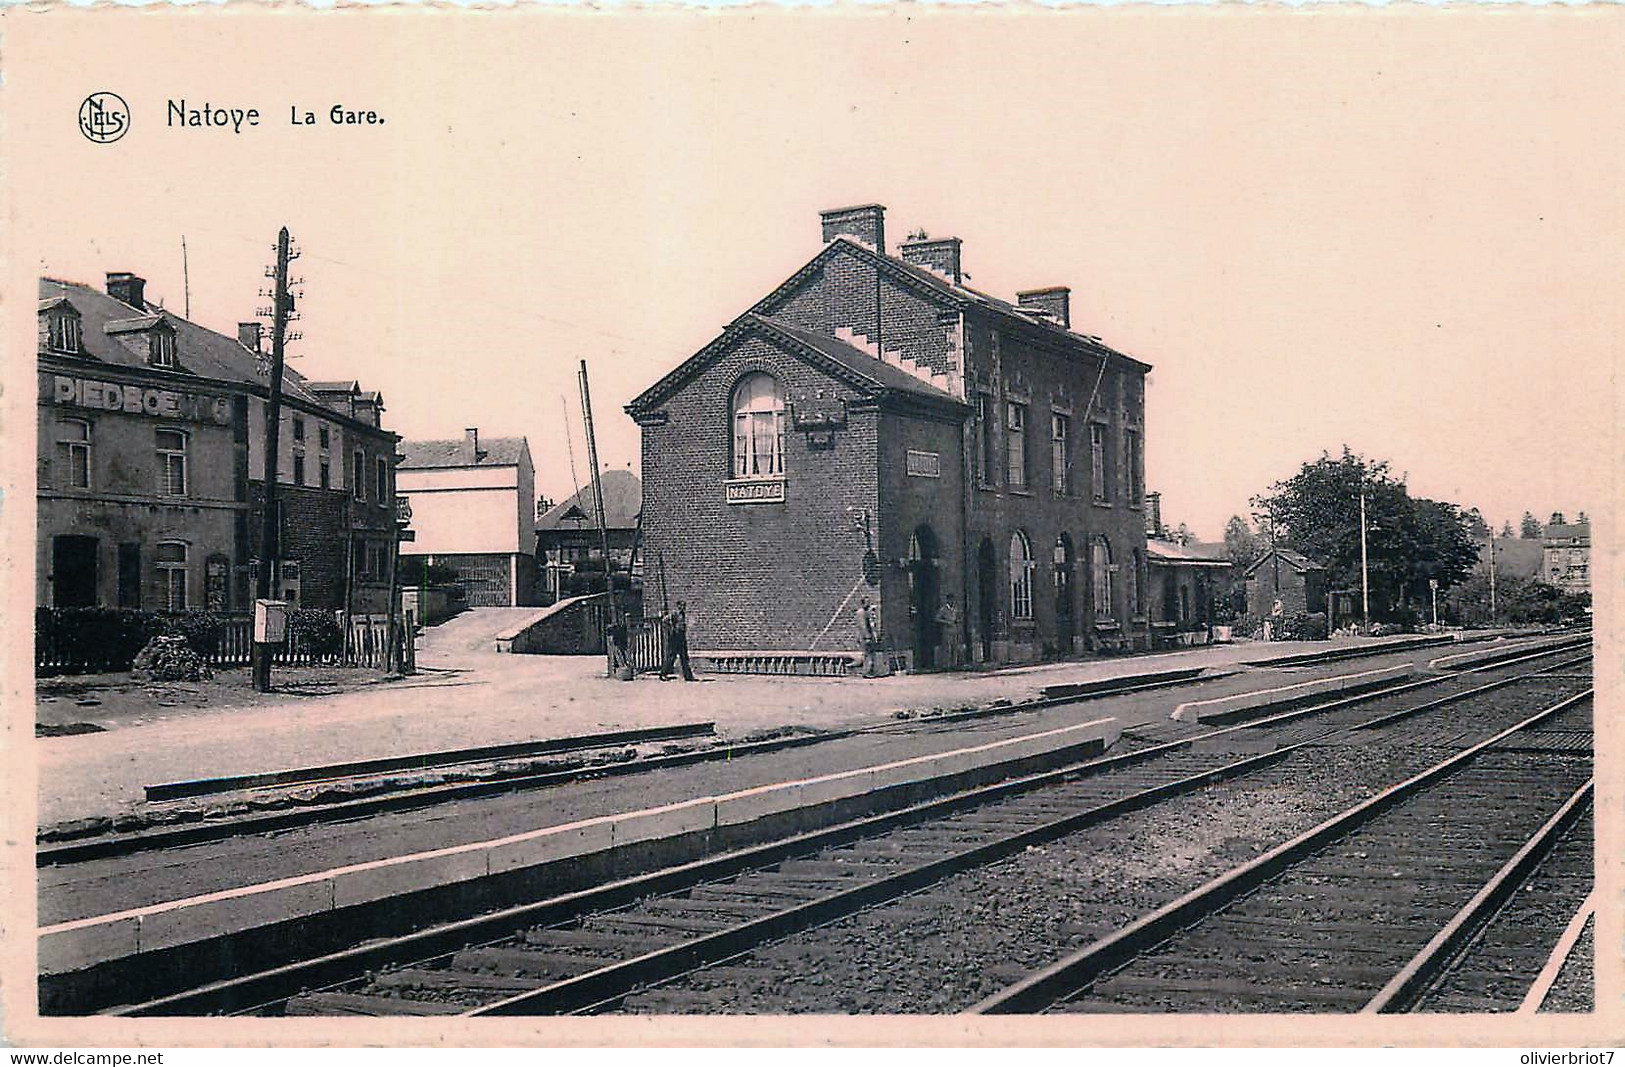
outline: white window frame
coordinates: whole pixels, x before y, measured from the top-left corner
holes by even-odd
[[[1107,438],[1109,431],[1107,424],[1099,422],[1090,422],[1091,473],[1091,490],[1092,500],[1096,503],[1110,503],[1110,487],[1105,464],[1109,452]]]
[[[1033,617],[1033,579],[1035,564],[1030,540],[1023,531],[1018,529],[1012,533],[1009,548],[1009,578],[1011,619],[1019,621],[1031,621]]]
[[[189,446],[189,434],[185,431],[169,427],[160,427],[155,432],[155,451],[159,459],[158,482],[158,495],[170,497],[185,497],[189,495],[189,476],[187,455]],[[164,434],[174,435],[180,441],[179,448],[164,448],[161,443]],[[179,490],[174,489],[175,480],[172,476],[177,469],[179,473]]]
[[[78,436],[69,436],[64,432],[58,438],[59,445],[65,454],[68,472],[67,487],[75,489],[91,489],[92,425],[87,419],[59,419],[59,430],[64,431],[73,428],[77,430]],[[82,482],[78,476],[82,470],[83,475]]]
[[[1091,589],[1094,615],[1097,620],[1113,620],[1111,558],[1110,542],[1102,536],[1098,536],[1090,542]]]
[[[1071,417],[1061,412],[1052,412],[1052,488],[1056,495],[1063,496],[1069,495],[1071,486],[1070,469],[1070,447]]]
[[[150,343],[151,365],[157,368],[172,369],[177,366],[177,341],[173,331],[165,329],[154,329],[150,335]]]
[[[55,352],[77,353],[81,350],[82,334],[82,325],[79,317],[62,310],[58,310],[48,313],[48,347]]]
[[[189,546],[185,541],[167,540],[158,543],[154,555],[154,564],[159,576],[165,611],[185,611],[188,605],[189,563]],[[181,557],[179,561],[163,559],[165,548],[179,548]]]
[[[782,478],[785,474],[785,396],[781,383],[770,373],[755,371],[742,376],[733,389],[730,402],[731,460],[730,472],[733,479]],[[757,388],[764,383],[769,387],[765,392]]]
[[[1028,428],[1027,405],[1016,401],[1006,401],[1006,477],[1008,487],[1012,489],[1024,489],[1028,487],[1027,436]]]

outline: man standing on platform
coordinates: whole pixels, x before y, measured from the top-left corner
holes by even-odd
[[[666,648],[659,676],[663,681],[669,677],[674,665],[680,663],[683,681],[696,681],[690,666],[687,639],[686,603],[678,600],[675,611],[664,619],[666,634]]]

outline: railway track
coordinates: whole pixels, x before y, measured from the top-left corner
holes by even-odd
[[[1458,741],[1508,719],[1512,706],[1575,683],[1543,676],[1545,671],[1575,666],[1582,657],[1394,709],[1398,696],[1380,693],[1202,734],[1210,746],[1227,740],[1272,746],[1247,755],[1176,741],[969,793],[726,857],[443,927],[122,1009],[119,1014],[192,1014],[223,1010],[299,1014],[537,1014],[599,1010],[729,1010],[727,979],[772,984],[775,967],[762,965],[762,947],[809,935],[866,909],[916,915],[942,908],[927,898],[947,880],[1108,825],[1228,782],[1302,779],[1304,768],[1360,730],[1366,774],[1408,775],[1433,760],[1411,742],[1385,748],[1374,736],[1422,728]],[[1121,910],[1075,921],[1077,929],[1096,929],[1134,917]],[[1536,754],[1507,750],[1505,756],[1540,760]],[[1541,721],[1552,726],[1566,713],[1560,709]],[[1373,700],[1383,709],[1374,717],[1365,705]]]
[[[1138,1011],[1351,1011],[1458,1010],[1469,995],[1474,1010],[1517,1009],[1552,945],[1534,932],[1510,945],[1520,911],[1566,918],[1570,910],[1538,898],[1583,895],[1590,878],[1591,757],[1588,750],[1529,743],[1567,721],[1591,704],[1588,689],[1366,800],[974,1006],[985,1013]],[[1508,991],[1484,981],[1486,972],[1531,972]]]

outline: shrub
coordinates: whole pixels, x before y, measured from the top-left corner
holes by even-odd
[[[1327,640],[1329,636],[1329,620],[1325,613],[1315,612],[1302,616],[1302,626],[1299,639],[1304,640]]]
[[[1259,616],[1249,612],[1244,612],[1236,616],[1232,624],[1232,637],[1255,637],[1261,632],[1262,624]]]
[[[49,669],[72,671],[127,670],[134,658],[153,637],[165,632],[162,618],[154,612],[93,607],[79,608],[57,608],[41,607],[36,609],[36,661],[46,663]]]
[[[189,611],[180,613],[159,616],[162,634],[182,636],[194,653],[202,657],[213,656],[218,650],[220,637],[224,624],[220,618],[206,611]]]
[[[344,642],[343,630],[334,614],[327,610],[306,608],[292,612],[289,617],[288,626],[290,641],[299,649],[316,658],[331,658],[342,654]]]

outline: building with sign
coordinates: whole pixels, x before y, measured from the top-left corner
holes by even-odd
[[[645,596],[657,602],[686,601],[693,647],[704,650],[854,651],[859,647],[858,611],[864,599],[880,607],[880,641],[917,669],[974,661],[1024,661],[1098,648],[1144,647],[1149,643],[1143,506],[1144,380],[1149,366],[1071,328],[1070,291],[1057,286],[1021,292],[1013,305],[965,285],[959,238],[909,238],[894,255],[886,246],[883,207],[870,204],[821,214],[822,251],[731,323],[723,333],[631,402],[626,409],[642,428]]]
[[[534,469],[525,437],[480,438],[477,428],[467,428],[462,439],[403,442],[398,488],[411,510],[414,540],[402,547],[408,581],[420,580],[427,565],[447,569],[463,588],[470,607],[519,606],[535,604],[535,508]]]
[[[111,273],[104,291],[75,282],[41,279],[38,317],[37,604],[62,607],[89,606],[234,612],[250,610],[263,520],[264,438],[268,385],[259,323],[243,323],[233,339],[146,302],[144,280],[130,273]],[[380,613],[388,607],[387,563],[395,531],[393,468],[396,437],[381,427],[382,399],[349,383],[339,388],[308,382],[291,369],[285,374],[279,463],[277,592],[300,606]]]

